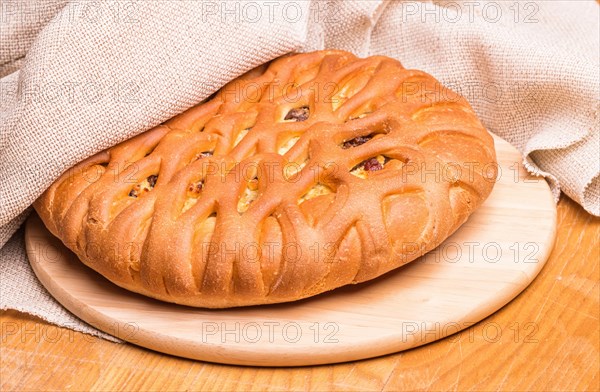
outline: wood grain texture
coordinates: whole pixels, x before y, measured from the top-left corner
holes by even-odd
[[[26,226],[25,241],[31,265],[41,282],[56,299],[74,314],[97,328],[135,344],[161,352],[199,360],[231,364],[267,366],[299,366],[335,363],[374,357],[416,347],[452,334],[485,318],[519,294],[541,270],[553,246],[556,229],[556,208],[550,190],[545,181],[533,178],[521,166],[517,176],[511,170],[520,159],[520,153],[504,140],[496,139],[499,175],[492,194],[462,227],[432,252],[402,268],[365,284],[349,286],[306,300],[277,305],[216,310],[191,308],[158,301],[119,288],[85,266],[50,233],[35,214],[30,217]],[[486,330],[494,338],[498,331]],[[406,249],[417,244],[406,243]]]
[[[334,365],[296,368],[255,368],[205,363],[163,355],[133,345],[112,343],[48,324],[36,318],[13,311],[0,312],[2,335],[0,350],[0,390],[251,390],[478,390],[600,390],[600,310],[599,296],[600,220],[588,214],[569,198],[564,196],[558,205],[558,228],[555,248],[543,270],[524,292],[496,313],[458,334],[412,350],[373,359]],[[492,335],[493,330],[500,330],[499,338]]]

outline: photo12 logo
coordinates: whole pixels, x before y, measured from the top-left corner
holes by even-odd
[[[401,341],[404,343],[411,342],[417,344],[423,344],[447,337],[450,343],[463,342],[473,343],[479,340],[482,340],[488,343],[497,343],[501,341],[519,343],[538,343],[539,341],[535,336],[539,329],[539,325],[534,321],[522,322],[516,321],[506,325],[491,321],[478,323],[466,321],[456,322],[426,322],[406,321],[401,324]]]
[[[315,1],[313,2],[304,0],[294,1],[268,1],[203,1],[198,3],[201,9],[201,19],[203,23],[213,21],[217,21],[221,23],[272,23],[279,22],[295,24],[309,19],[313,22],[330,24],[340,22],[340,2],[334,1]]]
[[[0,4],[0,25],[29,25],[44,24],[48,22],[49,16],[59,23],[86,23],[90,24],[103,23],[117,23],[132,24],[140,22],[140,8],[141,2],[137,0],[117,0],[95,1],[91,0],[59,1],[37,1],[15,0],[3,0]]]
[[[402,22],[419,21],[422,23],[474,23],[477,21],[482,21],[488,23],[511,22],[515,23],[538,23],[539,19],[537,17],[540,10],[539,3],[532,1],[525,2],[521,1],[449,1],[441,3],[440,5],[429,2],[421,1],[401,1],[399,5],[401,8]]]
[[[339,337],[338,335],[340,328],[338,323],[325,321],[321,322],[272,321],[250,322],[237,322],[202,322],[198,331],[200,335],[202,343],[216,344],[219,343],[248,343],[252,344],[271,343],[283,344],[310,343],[328,344],[339,343]]]
[[[51,325],[43,323],[33,322],[2,321],[0,324],[1,337],[0,342],[3,346],[9,342],[17,341],[23,344],[30,342],[40,343],[42,342],[54,344],[58,342],[59,344],[80,342],[82,338],[85,343],[93,343],[98,342],[101,338],[84,333],[80,333],[75,330],[80,324],[72,322],[61,323],[61,326]]]

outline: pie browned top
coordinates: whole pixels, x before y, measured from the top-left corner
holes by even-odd
[[[341,50],[288,55],[251,71],[226,85],[213,98],[138,136],[91,157],[64,173],[34,204],[45,225],[86,264],[119,286],[162,300],[199,307],[225,307],[293,301],[349,284],[367,281],[408,262],[436,246],[457,229],[490,193],[495,181],[495,154],[493,141],[465,99],[442,86],[433,77],[421,71],[404,69],[398,61],[380,55],[362,59]]]

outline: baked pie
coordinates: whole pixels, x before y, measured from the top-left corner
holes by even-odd
[[[87,265],[119,286],[161,300],[198,307],[217,308],[295,301],[349,284],[370,280],[402,265],[434,248],[455,231],[488,196],[495,182],[496,162],[493,140],[465,99],[449,90],[423,71],[407,70],[395,59],[379,56],[361,59],[340,50],[288,55],[253,70],[227,84],[209,100],[140,135],[93,156],[65,172],[33,205],[47,227]]]

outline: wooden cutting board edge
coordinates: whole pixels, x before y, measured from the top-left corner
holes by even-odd
[[[373,337],[341,346],[325,347],[311,344],[290,346],[274,344],[261,345],[258,351],[256,345],[238,344],[226,344],[219,347],[190,339],[183,339],[160,330],[148,328],[142,323],[137,323],[134,337],[127,328],[131,321],[116,319],[109,308],[88,303],[80,296],[81,288],[74,289],[67,278],[57,279],[56,269],[35,251],[36,240],[55,241],[54,247],[61,247],[60,241],[50,235],[37,215],[33,214],[27,223],[26,232],[27,251],[33,270],[50,293],[64,306],[80,318],[97,328],[122,339],[150,349],[174,355],[207,361],[243,365],[268,366],[294,366],[324,364],[374,357],[408,349],[435,341],[463,329],[452,330],[445,334],[427,334],[421,339],[410,339],[398,341],[398,335]],[[484,307],[477,307],[466,313],[453,315],[452,322],[482,320],[508,303],[526,288],[542,269],[553,247],[556,234],[556,212],[553,197],[547,185],[543,180],[538,186],[546,187],[546,200],[536,200],[537,204],[544,205],[544,213],[551,212],[553,225],[547,228],[546,236],[542,241],[538,261],[533,267],[523,271],[512,289],[500,293],[487,301]],[[504,160],[513,161],[521,156],[511,145],[495,137],[500,162],[501,153]],[[80,263],[69,268],[79,268],[84,271],[81,276],[104,280],[105,285],[114,285]],[[155,301],[127,291],[127,295],[144,303]],[[319,297],[326,298],[327,293],[315,298],[312,304],[318,303]],[[62,264],[66,260],[60,259],[49,262]],[[506,156],[506,150],[510,152],[510,157]],[[377,280],[386,280],[386,276]],[[164,302],[158,305],[165,307]],[[191,313],[196,309],[189,308]],[[547,208],[551,204],[554,208]]]

